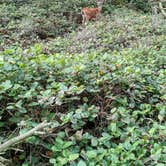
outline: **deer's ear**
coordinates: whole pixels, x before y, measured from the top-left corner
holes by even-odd
[[[96,0],[97,5],[101,7],[103,5],[104,1],[105,0]]]

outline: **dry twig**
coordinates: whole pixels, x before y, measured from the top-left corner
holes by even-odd
[[[0,152],[4,152],[5,151],[10,147],[21,142],[27,138],[33,135],[35,135],[38,133],[36,132],[46,127],[51,125],[53,123],[48,123],[44,121],[44,122],[41,123],[37,125],[37,126],[25,133],[15,137],[11,139],[0,145]]]

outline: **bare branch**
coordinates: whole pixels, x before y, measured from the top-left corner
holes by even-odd
[[[0,166],[7,166],[11,165],[11,161],[0,156]]]
[[[51,125],[53,123],[48,123],[45,121],[41,123],[37,125],[37,126],[25,133],[15,137],[11,139],[0,145],[0,152],[6,151],[9,147],[19,143],[26,139],[27,138],[31,136],[36,134],[36,131],[38,131],[46,127]]]
[[[159,8],[161,11],[164,17],[166,17],[166,12],[165,12],[161,2],[159,2]]]

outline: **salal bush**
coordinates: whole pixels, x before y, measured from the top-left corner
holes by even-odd
[[[163,166],[166,164],[165,159],[166,148],[164,143],[166,134],[165,119],[165,101],[166,97],[165,92],[166,83],[165,56],[165,46],[138,49],[127,48],[120,51],[113,51],[109,53],[103,53],[96,51],[86,54],[61,54],[57,53],[50,55],[44,54],[40,45],[36,45],[26,50],[18,48],[9,48],[2,52],[0,56],[0,130],[2,143],[10,134],[10,130],[21,129],[22,132],[44,120],[53,121],[54,125],[50,135],[46,139],[38,137],[32,137],[25,142],[26,146],[19,145],[24,151],[17,154],[21,162],[25,164],[31,163],[49,162],[53,165],[70,165],[74,166],[91,165],[154,165]],[[47,158],[42,158],[34,151],[38,150]],[[26,147],[33,149],[30,155]]]

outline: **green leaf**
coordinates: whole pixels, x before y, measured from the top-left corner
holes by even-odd
[[[48,161],[52,164],[56,164],[56,159],[52,158]]]
[[[63,149],[70,147],[72,144],[73,146],[73,142],[71,141],[67,141],[69,142],[65,142],[64,146],[63,144]]]
[[[91,145],[95,147],[96,145],[97,147],[98,142],[96,138],[92,138],[91,141]]]
[[[80,160],[77,165],[78,166],[86,166],[86,163],[82,160]]]
[[[117,128],[117,127],[116,123],[112,123],[109,125],[109,129],[110,128],[112,132],[116,132]]]
[[[79,156],[79,154],[77,153],[75,154],[70,154],[69,157],[69,161],[73,161],[76,160]]]
[[[92,151],[87,151],[86,154],[89,159],[95,158],[97,155],[97,154],[96,150],[90,150]]]
[[[0,121],[0,127],[2,127],[6,124],[5,123]]]
[[[162,163],[158,163],[158,164],[155,165],[157,166],[164,166],[166,165]]]
[[[30,91],[32,90],[28,91],[24,94],[24,98],[28,98],[32,97],[32,91]]]
[[[23,101],[21,100],[20,100],[14,105],[18,108],[22,108]]]
[[[28,163],[24,163],[24,164],[21,165],[23,166],[29,166],[29,164]]]
[[[7,106],[6,109],[11,110],[15,108],[14,106],[10,105],[11,106]]]
[[[60,156],[60,157],[57,158],[58,162],[59,160],[60,165],[64,165],[67,164],[68,161],[67,158],[64,158]]]
[[[3,90],[7,90],[11,88],[12,86],[12,84],[10,80],[6,80],[6,81],[1,83],[0,86],[1,88],[2,86]]]

